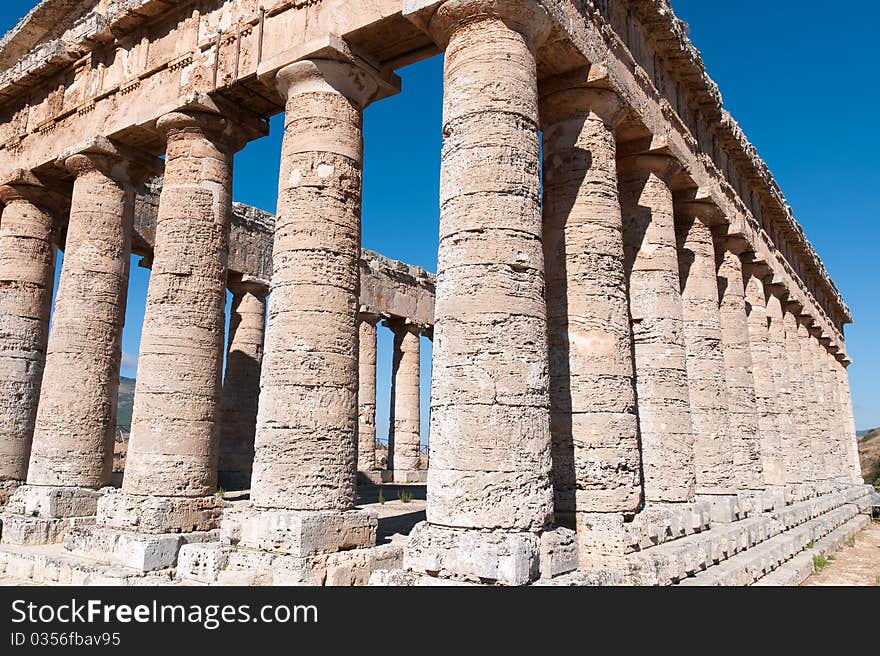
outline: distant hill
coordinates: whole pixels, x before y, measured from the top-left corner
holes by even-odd
[[[864,431],[859,438],[858,444],[863,478],[868,483],[880,486],[880,428],[875,428],[868,431]]]
[[[130,431],[134,395],[135,379],[123,377],[121,377],[118,395],[117,427],[124,429],[126,433]]]

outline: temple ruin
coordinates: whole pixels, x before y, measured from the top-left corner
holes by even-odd
[[[766,166],[735,122],[666,0],[42,0],[0,43],[0,497],[5,501],[0,538],[0,579],[41,583],[350,585],[523,584],[762,585],[799,583],[809,571],[812,554],[832,550],[864,526],[876,493],[860,479],[843,328],[853,318]],[[445,54],[438,275],[361,249],[362,111],[402,90],[394,70],[441,53]],[[358,503],[358,485],[425,481],[420,444],[419,338],[433,341],[426,517],[403,539],[377,544],[377,514]],[[132,252],[150,269],[130,441],[121,488],[110,487],[123,325]],[[233,154],[268,132],[268,116],[285,113],[275,216],[232,202]],[[391,426],[385,471],[376,460],[376,327],[394,331]],[[217,494],[219,486],[250,491],[233,502]],[[65,252],[57,290],[53,290],[56,248]]]

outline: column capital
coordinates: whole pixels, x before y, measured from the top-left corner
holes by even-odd
[[[270,287],[270,281],[258,277],[245,274],[234,274],[230,272],[227,282],[227,288],[234,294],[250,294],[258,298],[263,299],[268,295]]]
[[[424,331],[426,327],[424,325],[407,318],[399,317],[386,317],[384,323],[389,329],[396,333],[405,332],[409,332],[416,335],[421,335]]]
[[[743,256],[751,251],[751,247],[746,240],[738,236],[729,236],[725,234],[721,234],[715,232],[713,234],[717,247],[734,254],[738,256],[743,260]]]
[[[0,178],[0,204],[6,205],[19,200],[23,200],[39,207],[52,214],[57,213],[69,203],[62,195],[49,187],[43,180],[30,170],[22,169],[17,169]]]
[[[540,83],[540,105],[541,123],[545,128],[558,122],[575,117],[581,117],[591,120],[600,120],[614,129],[626,115],[627,107],[618,94],[612,90],[595,86],[591,79],[591,67],[583,67],[572,72]]]
[[[673,156],[659,153],[651,153],[649,154],[638,154],[628,155],[618,159],[618,168],[619,176],[622,181],[646,178],[653,174],[668,184],[673,176],[681,170],[682,166]]]
[[[688,201],[676,202],[674,210],[676,216],[693,220],[698,220],[709,226],[718,225],[724,220],[725,216],[722,210],[713,203],[708,201],[702,201],[690,200]]]
[[[185,135],[190,134],[194,137],[203,135],[222,146],[231,153],[239,151],[250,141],[268,134],[268,124],[264,119],[234,107],[203,94],[193,94],[179,108],[163,115],[156,120],[155,128],[167,139],[173,135]]]
[[[99,171],[106,176],[119,182],[128,182],[137,185],[154,176],[162,174],[163,166],[161,160],[144,153],[125,148],[103,136],[97,136],[65,150],[57,159],[57,163],[66,169],[76,177],[95,171]]]
[[[544,7],[535,0],[403,0],[403,15],[432,37],[439,46],[445,49],[453,33],[463,26],[487,20],[501,20],[512,29],[530,38],[534,46],[544,42],[550,34],[552,22]]]
[[[358,321],[375,326],[383,319],[382,314],[369,308],[366,306],[360,306],[358,313]]]

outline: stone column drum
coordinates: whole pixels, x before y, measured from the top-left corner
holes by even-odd
[[[549,23],[540,4],[526,0],[479,1],[451,0],[437,7],[427,26],[440,46],[445,47],[443,119],[440,194],[440,224],[432,383],[430,473],[428,479],[427,522],[414,528],[404,555],[404,569],[521,585],[537,577],[540,533],[551,523],[553,510],[549,421],[547,333],[540,197],[536,46],[546,35]]]
[[[144,533],[215,529],[220,511],[216,491],[226,289],[233,153],[244,144],[235,125],[220,115],[198,111],[181,111],[163,115],[156,124],[167,140],[164,180],[159,202],[154,253],[141,340],[131,436],[121,494],[104,495],[99,505],[98,524],[117,528],[132,528]]]
[[[799,307],[787,302],[783,320],[785,329],[786,353],[790,378],[791,402],[794,420],[794,439],[790,447],[786,449],[786,483],[792,485],[801,485],[810,481],[808,455],[809,442],[812,426],[808,419],[808,395],[806,389],[805,371],[802,365],[801,347],[799,333],[799,321],[796,314]]]
[[[389,469],[393,471],[394,481],[402,483],[418,482],[420,461],[420,357],[419,338],[420,330],[417,326],[400,321],[387,322],[394,334],[392,372],[391,407],[388,446]]]
[[[363,158],[362,110],[378,89],[376,80],[352,63],[317,58],[295,62],[279,70],[274,78],[286,110],[273,250],[273,264],[251,499],[256,510],[243,521],[241,546],[279,552],[295,557],[375,544],[376,518],[365,511],[355,510],[356,445],[358,418],[358,335],[361,186]],[[282,529],[289,538],[275,538]]]
[[[768,327],[768,318],[766,304],[766,294],[763,282],[752,266],[745,271],[747,282],[745,288],[746,307],[756,402],[761,466],[765,486],[784,486],[784,467],[782,457],[782,444],[776,417],[775,385]]]
[[[816,446],[817,458],[824,458],[824,480],[829,481],[837,480],[842,459],[840,433],[837,422],[836,413],[836,391],[831,385],[827,362],[828,353],[825,344],[827,340],[823,335],[821,329],[817,328],[814,332],[811,342],[814,350],[814,359],[817,384],[821,386],[823,402],[822,407],[818,408],[820,425],[822,429],[822,436]]]
[[[368,475],[377,468],[375,458],[376,420],[376,378],[377,356],[377,329],[379,315],[361,312],[359,318],[358,422],[357,465],[357,471]]]
[[[703,202],[689,202],[676,205],[676,228],[683,309],[683,331],[687,362],[687,374],[691,415],[694,434],[694,459],[696,494],[729,495],[736,492],[728,430],[728,400],[725,380],[714,244],[710,225],[720,219],[720,211],[711,204]]]
[[[801,372],[803,383],[805,424],[808,431],[801,441],[805,480],[816,484],[825,480],[824,458],[822,452],[824,437],[824,426],[820,415],[825,404],[823,387],[817,377],[815,357],[816,357],[810,326],[812,319],[804,314],[798,319],[797,336],[799,342],[801,362]]]
[[[109,484],[112,465],[123,324],[125,316],[132,232],[133,190],[128,163],[118,156],[109,142],[96,142],[61,161],[75,175],[63,263],[56,298],[28,474],[28,485],[18,490],[9,510],[34,517],[30,524],[46,524],[46,531],[28,531],[33,541],[39,532],[50,542],[60,537],[58,523],[40,521],[96,515],[100,488]]]
[[[229,285],[233,295],[230,313],[226,362],[226,370],[223,382],[220,435],[219,444],[218,484],[225,490],[241,490],[250,488],[254,451],[256,424],[260,391],[260,372],[262,359],[266,312],[266,289],[263,285],[245,282],[236,282]]]
[[[12,491],[26,479],[45,359],[55,270],[55,250],[52,242],[54,224],[45,190],[30,173],[20,172],[0,182],[0,201],[4,205],[0,219],[0,503],[5,503]]]
[[[729,407],[728,411],[734,474],[738,490],[743,491],[764,489],[760,448],[757,409],[748,323],[746,311],[742,262],[740,256],[742,245],[736,240],[720,239],[716,241],[716,259],[718,271],[719,296],[722,332],[722,340]]]
[[[786,352],[786,340],[783,303],[777,291],[769,284],[765,284],[765,304],[768,323],[768,354],[772,371],[772,407],[775,414],[776,430],[779,436],[780,462],[782,469],[782,484],[792,483],[788,474],[792,460],[797,456],[797,436],[795,430],[795,409],[792,397],[791,375]]]
[[[853,412],[847,364],[836,359],[839,392],[845,424],[845,433],[846,453],[848,458],[847,465],[847,474],[851,482],[859,484],[863,483]]]
[[[579,545],[584,556],[599,549],[589,538],[589,527],[622,522],[623,515],[636,513],[641,501],[641,464],[635,397],[632,346],[624,266],[623,229],[618,191],[615,127],[623,112],[623,104],[614,92],[584,86],[580,76],[557,81],[543,91],[541,102],[544,168],[543,241],[546,271],[552,451],[556,522],[572,526],[577,512]]]
[[[694,459],[694,436],[692,427],[682,320],[683,312],[675,231],[673,201],[668,179],[681,168],[672,157],[664,155],[635,155],[619,161],[621,203],[624,222],[626,269],[629,275],[629,297],[635,358],[635,365],[645,493],[648,502],[686,502],[693,499],[695,484]]]

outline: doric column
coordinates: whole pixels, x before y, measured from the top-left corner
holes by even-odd
[[[825,479],[824,457],[821,450],[824,445],[824,427],[819,415],[825,403],[823,386],[817,376],[815,359],[816,354],[809,326],[812,320],[802,314],[798,321],[797,333],[800,347],[801,371],[803,382],[805,421],[807,432],[802,441],[802,455],[806,480],[819,483]]]
[[[844,436],[847,459],[847,467],[846,471],[850,481],[854,483],[863,483],[856,433],[847,367],[850,360],[836,360],[839,395],[842,405],[842,410],[845,431]]]
[[[626,269],[629,275],[629,297],[634,347],[639,421],[641,437],[645,496],[647,501],[684,502],[693,499],[695,482],[694,461],[694,437],[691,420],[686,358],[682,321],[682,303],[672,195],[668,180],[680,167],[672,157],[661,155],[635,155],[619,161],[620,193],[624,226]]]
[[[411,532],[404,567],[520,584],[536,577],[539,534],[551,521],[553,509],[549,422],[548,363],[540,198],[536,44],[546,36],[549,23],[542,7],[531,0],[448,0],[431,13],[427,27],[441,47],[445,47],[443,133],[440,191],[440,228],[433,361],[430,472],[428,482],[427,521]]]
[[[95,490],[109,483],[112,466],[122,335],[127,295],[133,208],[132,166],[108,140],[97,140],[62,159],[62,163],[75,176],[62,270],[60,275],[53,316],[28,478],[29,486],[58,486]],[[94,514],[97,501],[94,497],[91,512],[83,514]]]
[[[376,414],[377,330],[378,315],[365,312],[359,312],[359,365],[358,388],[358,430],[357,471],[367,474],[376,469],[375,450],[376,428],[375,422]]]
[[[218,114],[192,110],[172,112],[159,118],[157,128],[166,138],[165,170],[156,223],[156,237],[142,333],[130,439],[121,495],[105,495],[99,505],[99,524],[119,528],[132,528],[132,517],[141,517],[136,529],[143,532],[186,531],[214,528],[218,515],[216,492],[221,391],[233,153],[245,143],[239,127]],[[155,511],[160,497],[165,512]]]
[[[547,83],[541,101],[544,171],[543,242],[546,271],[553,475],[556,520],[571,523],[572,514],[635,513],[641,501],[641,466],[623,244],[623,228],[618,191],[615,127],[624,107],[615,92],[587,87],[576,77]],[[582,523],[593,524],[599,517]]]
[[[829,448],[826,452],[826,471],[830,479],[837,481],[846,481],[849,473],[848,466],[849,459],[844,436],[844,427],[841,412],[842,405],[839,396],[839,388],[836,373],[833,369],[834,357],[829,350],[830,339],[824,337],[821,341],[821,364],[826,394],[829,431],[831,443]]]
[[[817,425],[820,432],[814,435],[813,450],[817,463],[821,468],[821,480],[827,481],[836,479],[837,462],[840,457],[840,445],[839,433],[836,429],[834,414],[835,399],[830,388],[825,359],[827,352],[823,343],[822,329],[815,325],[810,332],[811,336],[810,342],[813,356],[814,383],[820,396],[821,404],[815,408]]]
[[[219,443],[218,484],[226,490],[242,490],[250,487],[253,462],[256,424],[260,391],[260,372],[262,359],[266,312],[266,298],[267,288],[265,284],[245,280],[241,281],[230,281],[229,288],[233,295],[230,311],[225,375],[223,380],[220,434]]]
[[[274,526],[308,526],[319,532],[322,551],[375,544],[376,518],[365,511],[355,510],[358,409],[358,337],[360,230],[363,153],[362,110],[378,90],[376,78],[347,60],[307,59],[287,65],[265,80],[274,83],[285,103],[285,126],[282,141],[278,198],[273,247],[273,264],[251,496],[255,509],[243,525],[242,546],[279,551],[298,557],[308,556],[313,545],[296,538],[291,527],[291,539],[277,544]]]
[[[792,478],[792,463],[797,461],[798,437],[795,426],[795,415],[797,410],[792,397],[791,373],[789,369],[789,361],[786,351],[786,336],[783,303],[776,288],[768,284],[765,286],[766,298],[766,310],[768,321],[768,344],[769,358],[773,375],[773,395],[772,400],[775,411],[776,429],[779,436],[780,460],[782,467],[782,479],[784,484],[795,482]]]
[[[813,428],[808,415],[808,405],[810,401],[807,390],[807,385],[801,352],[800,323],[797,317],[798,305],[788,302],[785,306],[784,322],[786,345],[786,353],[790,378],[790,392],[794,421],[794,441],[787,453],[791,457],[786,459],[786,483],[796,485],[801,485],[811,480],[809,468],[808,450],[811,432]]]
[[[759,441],[759,449],[764,483],[768,486],[782,486],[785,482],[781,433],[778,429],[775,382],[769,332],[766,293],[762,279],[756,269],[757,265],[753,264],[747,267],[745,293],[750,349],[756,401]]]
[[[696,480],[696,493],[701,494],[732,494],[736,491],[728,430],[728,404],[721,339],[721,326],[714,246],[710,225],[720,218],[720,213],[713,205],[702,202],[689,202],[676,205],[676,229],[683,308],[683,332],[687,361],[687,373],[691,413],[694,435],[694,464]]]
[[[0,503],[4,503],[13,490],[26,479],[45,359],[55,270],[55,251],[52,241],[54,225],[45,188],[29,173],[21,171],[0,181],[0,201],[4,205],[0,219],[0,369]]]
[[[735,478],[739,491],[764,489],[762,470],[755,389],[746,310],[742,263],[739,253],[742,247],[737,241],[723,238],[716,240],[716,252],[725,376],[727,381],[729,426]]]
[[[388,468],[394,472],[394,481],[399,482],[414,482],[418,480],[420,435],[420,368],[419,327],[399,320],[391,320],[386,323],[394,333],[393,348],[391,400],[388,446]]]

